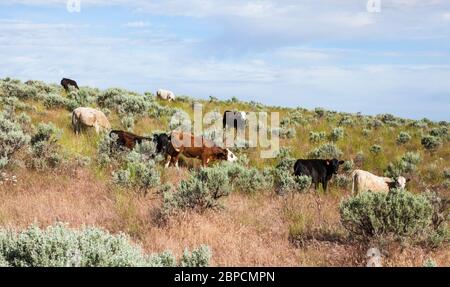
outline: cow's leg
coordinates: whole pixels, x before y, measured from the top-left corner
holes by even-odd
[[[317,190],[318,190],[319,186],[319,182],[317,181],[315,181],[314,184],[314,189]]]
[[[202,165],[203,167],[207,167],[208,161],[209,161],[207,157],[208,156],[202,156]]]
[[[171,160],[171,156],[169,155],[167,155],[166,158],[165,168],[168,168],[170,166]]]
[[[328,180],[324,179],[322,180],[322,184],[324,192],[328,191],[327,190],[327,181]]]

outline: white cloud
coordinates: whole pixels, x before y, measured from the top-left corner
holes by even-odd
[[[124,25],[125,27],[134,28],[142,28],[150,26],[151,25],[147,22],[141,21],[138,21],[134,22],[129,22]]]

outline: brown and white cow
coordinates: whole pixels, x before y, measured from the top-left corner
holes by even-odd
[[[172,165],[178,167],[178,162],[180,154],[190,158],[202,159],[202,164],[205,168],[210,161],[221,160],[232,162],[236,161],[237,157],[229,150],[218,146],[212,141],[203,137],[196,137],[189,133],[174,131],[170,134],[171,140],[167,151],[166,160],[166,167]]]

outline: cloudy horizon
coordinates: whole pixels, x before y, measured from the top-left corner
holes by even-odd
[[[371,114],[391,113],[398,116],[415,119],[450,120],[450,1],[440,0],[381,0],[381,10],[378,14],[367,11],[367,0],[246,1],[230,0],[169,0],[163,1],[81,0],[81,12],[69,13],[66,0],[18,0],[0,1],[0,78],[11,77],[23,80],[35,79],[58,83],[63,76],[76,79],[79,84],[102,88],[121,87],[141,92],[167,88],[178,94],[201,98],[215,96],[221,99],[236,98],[278,106],[314,108],[318,107],[345,112]]]

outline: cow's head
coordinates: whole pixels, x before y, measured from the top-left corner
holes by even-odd
[[[339,160],[335,158],[333,159],[326,160],[327,169],[332,173],[335,174],[337,174],[340,164],[341,165],[345,162],[343,161],[339,161]]]
[[[227,161],[232,162],[238,161],[237,160],[238,158],[228,149],[224,150],[226,151],[227,157]]]
[[[406,185],[406,183],[410,181],[410,179],[406,179],[405,177],[401,176],[400,176],[396,178],[395,183],[395,187],[398,188],[405,189]]]

